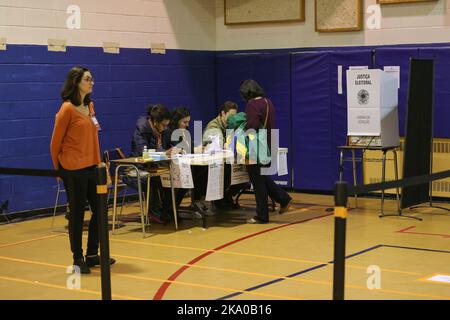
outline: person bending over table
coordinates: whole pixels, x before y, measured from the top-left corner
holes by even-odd
[[[213,137],[218,137],[218,144],[222,150],[223,149],[226,141],[226,136],[227,122],[228,118],[237,114],[238,106],[235,102],[229,101],[225,101],[221,106],[219,110],[219,115],[207,124],[203,136],[203,144],[207,150],[213,143],[214,145]],[[231,185],[231,164],[225,164],[224,171],[224,199],[214,201],[214,205],[220,210],[231,210],[239,208],[233,201],[233,196],[237,195],[241,189],[245,188],[247,184]]]
[[[175,147],[183,153],[189,154],[194,153],[194,142],[189,130],[189,125],[191,118],[189,110],[185,106],[180,106],[172,110],[171,115],[171,120],[167,130],[164,132],[165,136],[164,140],[167,144],[165,149],[169,149]],[[206,194],[207,173],[208,173],[206,166],[191,166],[191,170],[194,184],[193,194],[194,206],[197,211],[193,211],[196,218],[201,218],[200,210],[208,214],[206,205],[201,200]],[[186,189],[176,189],[176,202],[178,208],[188,190]],[[167,210],[171,213],[170,198],[170,192],[165,192],[166,199],[163,201],[166,205]],[[189,213],[179,212],[178,214],[180,218],[189,218],[193,216]],[[202,151],[198,149],[195,151]]]
[[[146,115],[139,117],[132,137],[131,146],[131,157],[141,157],[145,146],[148,149],[153,149],[158,152],[165,151],[165,147],[167,143],[164,139],[164,131],[166,130],[171,118],[170,112],[164,104],[149,104],[146,109]],[[164,214],[162,201],[164,191],[161,182],[160,177],[150,177],[151,188],[150,199],[148,209],[148,217],[155,222],[163,224],[167,222],[171,217]],[[137,177],[123,176],[123,182],[137,190]],[[147,179],[141,179],[142,190],[147,190]],[[158,192],[161,196],[161,199],[158,199]]]

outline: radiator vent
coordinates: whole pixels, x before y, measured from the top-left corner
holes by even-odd
[[[450,153],[450,142],[444,141],[434,141],[433,144],[433,153],[446,153],[446,154]],[[399,149],[400,153],[404,151],[404,143],[403,138],[400,142]]]
[[[450,192],[450,181],[446,181],[445,180],[441,181],[434,181],[432,185],[432,188],[433,192],[443,192],[445,193]],[[371,184],[376,183],[381,183],[381,179],[379,178],[372,178],[374,177],[370,178],[370,182]],[[388,181],[392,181],[392,179],[386,179],[386,183]]]
[[[435,192],[450,192],[450,181],[445,181],[446,180],[442,181],[434,181],[432,185],[432,190]]]

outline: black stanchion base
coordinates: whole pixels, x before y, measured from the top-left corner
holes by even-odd
[[[450,209],[448,208],[443,207],[439,206],[435,206],[431,204],[427,205],[423,205],[411,207],[408,209],[412,210],[418,208],[434,208],[443,210],[448,211],[450,212]]]

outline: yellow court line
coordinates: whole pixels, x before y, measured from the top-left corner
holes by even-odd
[[[193,283],[180,281],[176,280],[173,281],[165,279],[153,278],[139,276],[135,276],[121,273],[111,272],[111,275],[132,279],[138,280],[142,280],[165,283],[163,282],[169,282],[174,284],[211,289],[231,292],[236,293],[243,293],[251,295],[258,296],[283,299],[288,300],[304,300],[301,298],[296,298],[285,296],[270,294],[253,292],[249,292],[237,289],[216,286],[200,284]],[[1,259],[28,264],[40,265],[45,266],[57,268],[67,268],[66,266],[35,261],[0,256],[0,260]],[[92,272],[96,273],[100,273],[100,270],[91,269]],[[114,295],[117,297],[126,297],[124,296]],[[127,298],[130,299],[139,299],[137,298]]]
[[[212,252],[221,254],[225,254],[265,259],[274,260],[294,262],[302,262],[312,264],[319,264],[334,265],[331,263],[311,260],[299,259],[280,257],[261,255],[237,252],[233,251],[208,249],[173,245],[169,245],[158,243],[148,243],[137,241],[128,240],[110,239],[110,241],[117,242],[127,243],[132,244],[137,244],[147,246],[159,247],[163,247],[196,251],[199,251],[204,253],[208,252]],[[382,268],[381,271],[404,274],[413,275],[413,276],[422,275],[419,273],[406,271],[393,269],[386,269]],[[346,267],[350,268],[366,270],[368,266],[362,266],[350,264],[346,264]]]
[[[167,264],[171,264],[183,266],[189,266],[193,268],[206,269],[235,273],[251,275],[268,278],[275,279],[281,279],[304,283],[319,284],[323,285],[332,286],[334,283],[327,281],[311,280],[307,279],[293,278],[282,276],[243,271],[232,269],[221,268],[205,266],[186,264],[175,262],[168,261],[127,256],[119,255],[114,254],[115,257],[119,257],[127,259],[143,261],[148,262],[153,262]],[[400,295],[425,297],[441,299],[450,299],[450,297],[436,296],[424,294],[420,294],[409,292],[382,289],[372,290],[368,288],[363,286],[351,285],[344,285],[348,288],[360,289],[366,291],[378,292],[395,293]],[[168,282],[174,282],[172,281],[165,281]]]
[[[0,245],[0,248],[8,247],[9,246],[13,246],[26,243],[42,240],[52,238],[58,237],[63,235],[65,234],[55,234],[57,235],[53,235],[36,238],[22,241],[17,242],[13,243],[3,244],[5,245]]]
[[[252,295],[259,296],[277,298],[288,300],[305,300],[302,298],[296,298],[285,296],[276,295],[246,291],[230,288],[199,284],[175,280],[171,280],[130,275],[119,273],[111,272],[112,275],[131,279],[158,282],[168,282],[174,284],[219,290]],[[432,298],[434,299],[449,300],[450,297],[442,296],[438,296],[393,290],[385,289],[377,289],[371,290],[363,286],[351,285],[345,285],[346,288],[360,289],[366,291],[390,293],[407,296],[412,296]],[[29,264],[33,264],[46,266],[60,268],[66,268],[66,266],[21,259],[0,256],[1,259],[24,263]],[[328,281],[323,281],[303,279],[297,279],[301,282],[316,284],[321,284],[331,286],[334,284]],[[130,299],[138,299],[117,295],[113,295],[113,296]],[[91,270],[95,273],[100,273],[100,270]],[[143,261],[146,258],[136,258]],[[64,287],[61,287],[70,290]]]
[[[0,279],[10,281],[22,283],[29,284],[57,289],[65,290],[73,292],[79,292],[91,294],[99,296],[101,296],[101,293],[97,291],[88,290],[84,289],[70,289],[66,287],[47,283],[39,281],[34,281],[18,278],[12,277],[0,276]],[[112,297],[121,298],[132,300],[141,300],[143,299],[133,298],[129,297],[120,295],[112,295]]]

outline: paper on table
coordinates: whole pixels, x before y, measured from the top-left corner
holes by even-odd
[[[177,162],[176,164],[175,160],[172,164],[172,169],[171,173],[173,178],[174,188],[193,189],[194,187],[191,169],[190,166],[189,159],[184,159],[180,158]]]
[[[171,167],[171,172],[174,185],[174,188],[193,189],[194,187],[191,169],[190,166],[189,159],[179,159],[179,161],[173,161]],[[160,175],[161,183],[164,188],[170,188],[171,186],[170,176],[168,172]]]
[[[207,190],[205,198],[205,201],[209,201],[221,199],[223,198],[224,190],[224,166],[223,161],[211,161],[208,165],[208,175]]]
[[[232,164],[231,167],[231,185],[235,185],[249,182],[249,177],[247,171],[246,166],[241,164]]]

